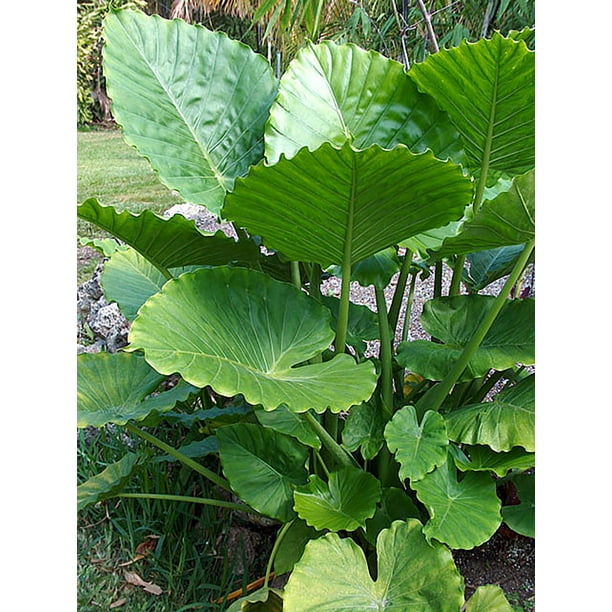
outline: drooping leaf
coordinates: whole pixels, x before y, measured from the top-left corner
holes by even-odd
[[[535,452],[535,375],[531,375],[496,395],[491,402],[469,405],[445,415],[446,425],[451,440],[465,444],[486,445],[498,452],[509,451],[515,447],[522,447],[529,452]]]
[[[271,412],[267,411],[262,408],[255,408],[255,414],[256,418],[263,426],[296,438],[303,444],[319,450],[321,447],[321,441],[314,431],[302,417],[302,416],[291,411],[285,406],[281,405]]]
[[[259,256],[259,248],[251,241],[236,241],[219,231],[213,234],[200,231],[193,222],[180,215],[175,215],[165,220],[149,210],[145,210],[136,215],[126,210],[119,213],[111,206],[102,206],[92,197],[81,204],[77,209],[78,216],[109,232],[133,248],[156,266],[167,269],[190,265],[223,265],[235,262],[254,262]]]
[[[535,54],[527,49],[524,43],[504,38],[497,32],[489,39],[482,39],[475,43],[464,41],[457,47],[429,55],[423,63],[414,63],[408,73],[420,90],[432,96],[443,110],[447,111],[451,120],[463,138],[470,168],[476,170],[486,166],[512,175],[521,174],[533,168],[535,164],[535,77]]]
[[[414,154],[401,144],[389,152],[375,145],[358,153],[347,143],[340,150],[326,143],[314,152],[302,148],[291,160],[283,158],[273,166],[260,165],[253,167],[245,179],[237,179],[234,191],[227,196],[223,216],[244,227],[252,234],[261,236],[266,247],[278,250],[291,259],[319,263],[324,269],[333,264],[343,264],[345,249],[350,255],[351,263],[355,263],[411,236],[459,219],[472,196],[472,182],[463,175],[460,167],[437,160],[431,152]]]
[[[389,450],[393,453],[400,464],[399,475],[401,479],[419,480],[426,474],[446,461],[447,454],[448,438],[443,417],[438,413],[428,410],[419,425],[414,406],[405,406],[394,414],[393,418],[385,427],[384,434]]]
[[[493,535],[501,523],[500,507],[501,503],[496,494],[495,483],[488,474],[473,472],[466,474],[460,483],[457,479],[456,469],[452,459],[427,474],[420,480],[411,482],[410,486],[416,493],[418,498],[426,507],[431,517],[424,527],[424,532],[428,539],[433,538],[455,549],[471,549],[484,543]]]
[[[342,431],[342,443],[348,450],[353,451],[359,448],[364,459],[369,460],[373,459],[378,453],[384,442],[384,438],[383,434],[385,423],[383,412],[372,402],[365,402],[351,408]]]
[[[428,95],[419,92],[400,64],[373,51],[366,51],[352,44],[337,45],[331,41],[324,41],[316,45],[310,44],[300,50],[281,79],[277,98],[272,106],[265,134],[265,156],[271,164],[277,162],[282,154],[291,159],[304,145],[313,151],[326,141],[339,147],[349,141],[358,149],[365,149],[375,143],[388,150],[401,143],[418,153],[431,149],[440,160],[450,158],[459,163],[463,160],[462,144],[458,134],[446,115]]]
[[[485,201],[472,218],[465,222],[457,235],[446,238],[442,246],[435,254],[439,257],[446,257],[453,254],[458,255],[526,243],[535,237],[535,171],[531,171],[521,176],[515,177],[509,190],[500,192],[494,199]]]
[[[342,539],[333,533],[309,542],[301,559],[295,566],[285,589],[284,600],[286,609],[304,612],[325,612],[378,610],[398,612],[408,610],[423,612],[457,612],[463,603],[463,581],[447,548],[436,542],[428,543],[423,535],[421,523],[413,518],[403,522],[397,521],[380,533],[377,540],[378,574],[376,581],[372,580],[363,551],[349,538]]]
[[[289,527],[280,544],[274,558],[274,570],[276,575],[281,575],[291,571],[302,555],[306,544],[311,540],[321,536],[325,533],[314,529],[298,518],[294,520],[293,524]]]
[[[227,608],[227,612],[282,612],[283,608],[283,602],[282,595],[278,590],[265,587],[251,593],[233,602],[231,606]]]
[[[480,471],[493,472],[500,477],[504,477],[510,470],[515,469],[525,470],[535,466],[535,453],[529,453],[520,447],[514,447],[508,452],[496,452],[486,446],[473,445],[475,446],[462,445],[462,449],[459,449],[451,444],[455,464],[460,471]]]
[[[460,355],[482,320],[493,305],[495,297],[482,295],[463,295],[459,296],[436,298],[425,303],[421,320],[423,328],[442,343],[419,340],[399,343],[396,359],[400,365],[430,380],[442,380]],[[521,300],[507,300],[479,347],[473,355],[459,380],[461,382],[484,376],[491,369],[502,370],[513,366],[517,363],[532,365],[535,360],[535,301],[531,299]]]
[[[124,425],[130,420],[142,421],[151,413],[162,413],[170,410],[179,402],[184,401],[198,389],[182,382],[171,389],[155,395],[151,395],[166,377],[152,369],[141,355],[121,352],[111,353],[82,354],[77,356],[77,427],[82,428],[89,426],[100,427],[109,423]]]
[[[516,474],[512,479],[517,491],[518,496],[520,500],[520,504],[516,505],[505,506],[501,509],[504,522],[515,532],[528,537],[535,538],[535,477],[530,474]]]
[[[102,500],[113,497],[122,490],[141,459],[140,456],[134,453],[128,453],[118,461],[107,466],[103,471],[89,479],[77,487],[77,510],[79,511],[90,505]]]
[[[116,302],[123,316],[130,320],[134,319],[140,306],[152,295],[158,292],[167,280],[160,271],[134,249],[127,247],[121,247],[114,252],[104,266],[100,280],[106,300],[110,302]]]
[[[397,254],[397,250],[393,247],[389,247],[356,263],[351,270],[351,281],[357,281],[363,288],[372,285],[383,290],[389,284],[392,278],[399,270],[401,265]],[[328,271],[341,279],[342,275],[341,266],[331,266]]]
[[[514,608],[509,603],[506,598],[502,589],[496,585],[486,585],[484,586],[479,586],[467,602],[466,607],[466,612],[513,612]]]
[[[365,520],[373,516],[381,494],[380,483],[375,477],[361,469],[345,466],[336,471],[330,473],[328,484],[316,475],[310,475],[308,484],[296,488],[294,495],[295,501],[294,507],[300,518],[308,524],[318,530],[328,529],[332,531],[352,531],[360,527],[365,527]]]
[[[394,487],[383,487],[382,492],[381,499],[377,506],[374,516],[366,521],[366,528],[365,532],[366,538],[370,544],[375,545],[379,533],[384,529],[389,528],[394,521],[399,520],[404,521],[409,518],[413,518],[420,519],[420,513],[412,500],[404,490]]]
[[[245,175],[250,165],[262,159],[264,128],[278,85],[268,62],[245,45],[230,39],[223,32],[212,32],[199,25],[192,25],[180,20],[165,20],[158,16],[124,10],[110,13],[104,24],[104,72],[114,118],[122,128],[126,141],[147,157],[165,185],[176,190],[189,202],[205,205],[212,212],[219,214],[226,191],[232,189],[235,177]]]
[[[230,398],[240,392],[251,405],[261,404],[268,411],[285,403],[292,411],[303,412],[312,409],[320,413],[330,407],[335,413],[370,398],[376,384],[376,374],[371,363],[356,364],[350,355],[342,354],[324,363],[297,366],[325,350],[333,340],[329,311],[301,291],[290,285],[276,281],[261,273],[246,269],[218,267],[213,269],[204,268],[170,281],[143,305],[131,328],[129,337],[132,349],[142,348],[148,361],[160,372],[169,373],[179,372],[184,379],[200,387],[209,385],[219,394]]]
[[[362,355],[366,348],[365,341],[378,339],[379,335],[378,321],[376,313],[371,310],[368,306],[349,302],[349,308],[348,323],[346,343],[357,350]],[[321,296],[321,303],[330,310],[332,317],[332,328],[336,331],[340,299],[332,296]]]
[[[305,465],[308,458],[308,449],[290,437],[254,424],[240,423],[219,428],[216,435],[219,441],[219,453],[224,472],[232,488],[240,498],[254,509],[266,516],[287,522],[296,516],[293,507],[293,487],[306,483],[307,475]]]
[[[471,289],[477,292],[499,279],[509,274],[514,266],[517,259],[525,245],[517,245],[496,248],[468,254],[466,259],[469,264],[469,271],[465,268],[462,277],[462,281]]]
[[[188,428],[193,427],[196,423],[208,422],[227,424],[240,419],[253,412],[253,407],[245,403],[241,404],[230,404],[222,408],[214,407],[215,408],[196,410],[189,413],[171,411],[163,414],[163,420],[169,423],[179,423]]]

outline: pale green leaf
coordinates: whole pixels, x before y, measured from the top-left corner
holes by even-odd
[[[487,585],[483,586],[479,586],[467,602],[466,607],[466,612],[513,612],[513,609],[507,600],[502,589],[496,585]]]

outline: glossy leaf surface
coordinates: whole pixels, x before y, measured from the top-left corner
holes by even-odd
[[[413,518],[403,522],[397,521],[379,534],[377,541],[378,576],[375,581],[371,578],[363,551],[349,538],[342,539],[333,533],[308,543],[287,584],[284,597],[286,609],[304,612],[362,612],[366,610],[436,612],[457,612],[463,603],[463,581],[453,561],[451,552],[437,542],[428,543],[423,535],[421,523]]]
[[[493,472],[500,477],[504,477],[510,470],[515,469],[524,470],[535,466],[535,453],[529,453],[520,447],[514,447],[508,452],[496,452],[487,446],[473,445],[475,446],[462,445],[461,451],[457,447],[451,446],[454,450],[453,456],[456,467],[462,471],[478,471]]]
[[[122,128],[126,141],[147,157],[165,185],[176,190],[189,202],[205,205],[212,212],[219,213],[227,190],[232,189],[234,178],[246,174],[250,165],[258,162],[263,154],[263,131],[278,85],[268,62],[245,45],[230,39],[223,33],[210,31],[199,25],[192,25],[180,20],[166,20],[154,15],[124,10],[111,13],[105,20],[104,72],[114,118]]]
[[[495,483],[489,475],[475,472],[466,474],[459,483],[454,465],[451,459],[418,481],[411,481],[410,485],[416,492],[418,498],[427,507],[430,517],[424,528],[425,535],[444,543],[454,549],[471,549],[484,543],[493,535],[501,523],[500,507],[501,503],[496,494]]]
[[[254,509],[266,516],[287,522],[296,516],[293,510],[293,488],[306,482],[307,476],[305,464],[308,459],[308,450],[292,438],[254,424],[245,424],[241,423],[220,428],[216,432],[220,448],[219,453],[224,473],[237,495]]]
[[[486,445],[499,452],[508,451],[517,446],[531,452],[535,452],[535,374],[504,390],[494,397],[493,401],[479,404],[469,405],[445,415],[446,423],[450,439],[465,444]]]
[[[198,389],[181,382],[170,390],[151,396],[165,377],[150,367],[148,363],[138,354],[122,353],[112,353],[82,354],[77,356],[77,427],[81,428],[89,426],[100,427],[109,423],[124,425],[130,420],[140,421],[153,413],[162,413],[171,410],[177,402],[184,401]]]
[[[496,585],[487,585],[483,586],[479,586],[467,602],[466,607],[466,612],[513,612],[514,608],[508,602],[502,589]]]
[[[523,244],[535,238],[535,172],[531,171],[522,176],[515,178],[509,190],[500,192],[494,199],[485,201],[472,219],[464,223],[459,234],[445,239],[443,245],[435,254],[439,257],[445,257],[455,254],[464,254],[501,247]]]
[[[331,531],[352,531],[360,527],[365,527],[365,520],[373,516],[381,494],[380,483],[374,476],[360,469],[347,466],[330,473],[328,484],[316,475],[310,475],[308,484],[297,488],[294,493],[295,503],[295,509],[300,517],[309,525],[318,530],[327,529]]]
[[[424,303],[421,323],[425,331],[442,342],[437,343],[421,340],[399,343],[396,360],[404,367],[430,380],[442,380],[460,355],[485,315],[493,305],[495,297],[482,295],[462,295],[458,296],[437,298]],[[535,360],[535,303],[533,299],[520,300],[507,300],[479,347],[470,360],[459,381],[464,381],[484,376],[491,369],[502,370],[513,366],[517,363],[532,365]]]
[[[535,163],[535,54],[527,49],[524,43],[507,39],[495,32],[490,39],[482,39],[475,43],[464,41],[457,47],[429,55],[424,62],[413,65],[407,74],[416,82],[419,89],[431,95],[442,109],[447,111],[451,120],[463,138],[470,168],[477,171],[484,166],[511,174],[521,174],[533,168]]]
[[[79,511],[90,505],[114,496],[121,491],[132,474],[140,459],[138,455],[134,453],[127,453],[123,458],[118,461],[107,466],[103,471],[89,479],[77,487],[77,510]]]
[[[291,160],[283,158],[273,166],[257,165],[246,178],[237,180],[233,193],[228,194],[222,215],[246,228],[250,233],[261,236],[265,245],[281,252],[290,259],[319,263],[324,269],[333,264],[343,264],[346,249],[353,264],[411,236],[432,228],[439,227],[460,218],[472,195],[472,183],[462,174],[460,166],[439,161],[429,152],[417,155],[401,145],[388,152],[375,145],[364,151],[355,152],[348,143],[338,150],[329,144],[324,144],[313,153],[303,148]]]
[[[177,214],[168,219],[163,219],[147,209],[136,215],[126,211],[118,212],[111,206],[102,206],[93,198],[89,198],[76,209],[79,217],[94,224],[115,236],[132,247],[156,266],[167,269],[190,265],[223,265],[235,262],[250,262],[259,258],[259,250],[253,242],[249,241],[236,242],[219,231],[214,234],[207,234],[199,230],[194,222]]]
[[[298,53],[281,79],[277,97],[271,109],[265,135],[266,157],[271,164],[277,162],[282,154],[291,159],[304,145],[313,151],[326,141],[340,147],[349,140],[356,149],[365,149],[374,143],[388,150],[401,143],[419,154],[429,148],[441,159],[450,158],[461,163],[463,152],[459,136],[446,115],[428,95],[419,92],[400,64],[373,51],[366,51],[352,44],[337,45],[329,40],[316,45],[309,44]]]
[[[334,336],[330,326],[330,312],[313,299],[290,285],[276,281],[261,273],[245,269],[220,267],[187,273],[169,282],[143,305],[131,328],[129,338],[133,349],[142,348],[148,361],[159,371],[165,373],[179,372],[184,379],[199,387],[210,385],[215,391],[227,397],[241,393],[249,403],[272,410],[285,403],[294,412],[304,412],[310,409],[322,412],[329,407],[336,413],[369,398],[376,384],[376,376],[373,365],[368,362],[357,365],[349,355],[342,354],[324,363],[297,366],[328,348]]]
[[[419,424],[414,406],[405,406],[395,413],[391,421],[386,425],[384,433],[388,448],[395,456],[400,465],[399,475],[401,479],[419,480],[427,473],[446,461],[447,454],[448,438],[443,417],[435,412],[427,411]]]

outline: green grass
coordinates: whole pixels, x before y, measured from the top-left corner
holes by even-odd
[[[139,155],[134,148],[126,144],[119,129],[77,131],[77,205],[94,196],[102,205],[112,205],[118,210],[128,210],[135,214],[147,208],[159,214],[176,204],[185,202],[180,196],[163,185],[147,160]],[[81,284],[90,278],[101,257],[90,257],[88,252],[87,257],[80,257],[77,261],[77,283]],[[77,235],[89,238],[106,238],[111,236],[94,225],[77,219]]]

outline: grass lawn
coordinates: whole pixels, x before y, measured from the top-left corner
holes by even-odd
[[[77,205],[92,196],[104,205],[111,205],[120,211],[126,209],[135,213],[148,209],[160,214],[165,210],[176,204],[184,202],[182,198],[162,184],[147,160],[139,155],[135,149],[124,142],[120,129],[104,130],[77,131]],[[80,284],[89,278],[100,258],[88,252],[86,257],[81,249],[77,261],[77,283]],[[106,238],[110,235],[93,225],[77,219],[77,233],[79,237],[96,238]]]

